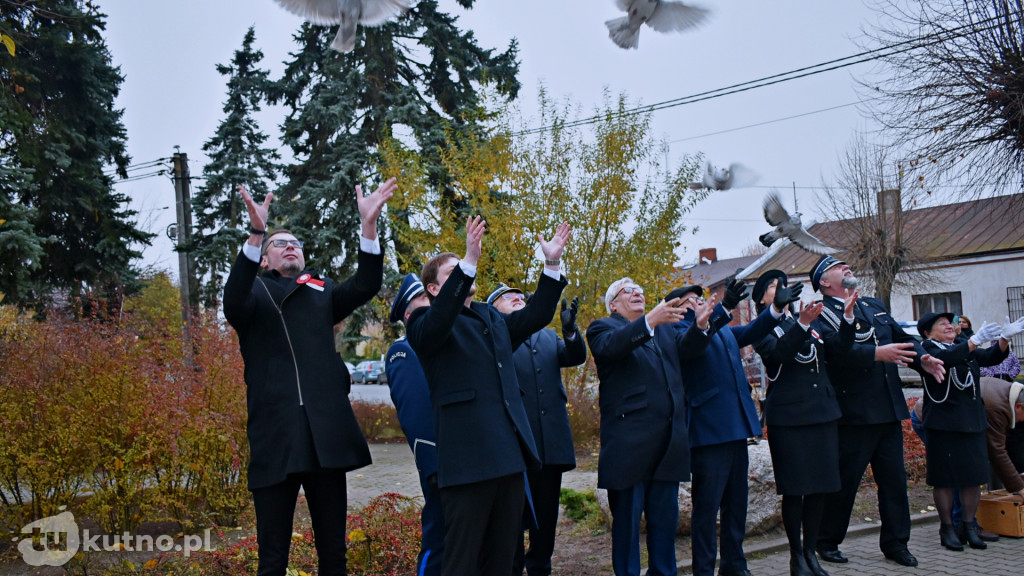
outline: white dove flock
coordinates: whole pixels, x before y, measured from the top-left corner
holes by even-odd
[[[341,24],[330,47],[340,52],[349,52],[354,48],[357,23],[366,26],[378,26],[401,15],[414,4],[416,0],[274,0],[288,11],[314,24],[322,25]]]
[[[606,21],[610,37],[615,44],[625,49],[637,49],[640,26],[646,24],[654,30],[663,33],[681,31],[695,27],[704,22],[708,15],[708,10],[701,8],[687,5],[677,1],[647,0],[615,0],[618,9],[627,12],[627,16]]]
[[[776,228],[758,237],[763,245],[770,247],[776,240],[785,237],[798,246],[808,251],[819,254],[831,254],[837,252],[804,229],[798,212],[791,216],[784,208],[777,193],[771,191],[765,198],[763,204],[764,215],[767,222]]]

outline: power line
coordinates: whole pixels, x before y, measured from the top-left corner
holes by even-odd
[[[669,141],[668,144],[678,143],[733,132],[775,123],[807,116],[839,109],[863,103],[865,101],[858,101],[849,103],[797,114],[733,128],[683,138],[675,140]]]
[[[137,181],[160,176],[164,176],[168,174],[168,170],[160,170],[158,171],[139,175],[131,176],[125,179],[117,180],[112,184],[116,184],[114,185],[125,183]]]
[[[983,32],[998,26],[999,16],[994,16],[978,22],[968,24],[948,30],[944,30],[844,57],[716,89],[698,93],[653,104],[561,123],[522,130],[512,134],[518,136],[540,133],[555,127],[566,128],[577,127],[595,123],[603,119],[621,118],[699,102],[764,87],[876,60],[933,44],[979,32]],[[992,26],[983,26],[995,22]]]

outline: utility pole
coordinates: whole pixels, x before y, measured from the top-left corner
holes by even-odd
[[[195,264],[191,253],[192,229],[190,187],[190,178],[188,166],[187,154],[177,151],[172,155],[173,167],[173,176],[175,188],[177,220],[176,239],[179,267],[179,274],[180,296],[182,311],[182,322],[186,332],[191,324],[191,320],[197,306],[198,299],[197,280],[195,276]]]

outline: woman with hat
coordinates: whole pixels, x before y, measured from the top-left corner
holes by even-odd
[[[759,313],[771,304],[784,313],[777,327],[755,346],[764,363],[768,381],[765,408],[769,444],[776,479],[777,491],[782,497],[783,524],[789,541],[791,554],[790,571],[792,576],[828,576],[817,560],[815,551],[825,495],[840,490],[837,423],[841,413],[825,369],[825,357],[829,352],[849,350],[853,342],[853,308],[859,292],[848,293],[845,303],[846,322],[842,323],[835,341],[825,342],[814,327],[823,305],[820,301],[802,308],[797,319],[779,303],[787,300],[786,294],[791,291],[786,274],[778,270],[770,270],[761,275],[754,285],[752,296]]]
[[[927,483],[933,487],[933,498],[940,517],[940,543],[948,549],[962,552],[964,541],[975,549],[983,549],[987,546],[979,537],[974,521],[980,498],[980,485],[988,482],[990,474],[986,443],[987,417],[979,388],[980,366],[998,365],[1008,354],[1008,340],[997,323],[985,322],[970,338],[958,340],[953,313],[925,313],[917,323],[918,331],[925,339],[921,344],[927,352],[944,362],[946,375],[940,382],[930,374],[924,374],[923,424],[929,437],[926,446]],[[953,493],[959,487],[962,510],[959,534],[952,523]],[[983,348],[978,346],[999,337],[999,345]],[[1007,328],[1012,332],[1016,323],[1008,323]]]

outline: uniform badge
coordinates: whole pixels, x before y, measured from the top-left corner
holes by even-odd
[[[318,291],[323,292],[324,290],[324,281],[313,278],[311,274],[305,273],[296,278],[296,282],[301,285],[305,285]]]

